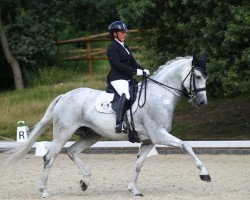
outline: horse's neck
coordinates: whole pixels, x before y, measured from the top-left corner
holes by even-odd
[[[151,102],[159,105],[162,104],[162,106],[167,106],[168,109],[173,110],[180,99],[180,92],[176,91],[172,89],[168,89],[161,86],[153,82],[149,82],[148,85],[148,92],[147,96],[151,97],[149,98],[154,98],[154,101]],[[169,84],[167,85],[173,87],[171,86],[173,85]]]
[[[160,71],[152,77],[156,80],[164,84],[180,90],[182,89],[182,80],[183,72],[187,71],[186,70],[185,67],[186,67],[185,63],[182,62],[175,65],[173,63],[171,66],[167,66]]]
[[[183,85],[182,81],[188,74],[191,69],[192,66],[191,61],[192,63],[192,58],[190,57],[186,57],[184,58],[180,58],[176,60],[169,63],[170,64],[166,63],[167,64],[160,67],[160,68],[153,77],[156,80],[166,85],[168,85],[174,88],[181,90],[183,89]]]
[[[152,77],[155,80],[167,86],[169,86],[176,89],[181,90],[183,89],[183,85],[182,83],[183,77],[184,75],[185,77],[188,72],[189,68],[187,67],[190,65],[188,60],[184,60],[177,63],[173,63],[173,65],[171,66],[167,66],[160,71]],[[155,83],[151,81],[148,83],[149,91],[148,89],[149,96],[157,96],[159,99],[158,103],[161,103],[169,109],[173,110],[180,99],[181,92],[173,89],[169,89],[162,87]]]
[[[182,75],[181,75],[183,70],[181,66],[177,66],[177,67],[166,68],[162,69],[163,70],[159,72],[152,77],[155,80],[167,86],[174,88],[178,90],[182,90]],[[154,84],[153,82],[152,87],[155,87],[155,83]],[[171,89],[171,91],[178,92],[175,90]]]

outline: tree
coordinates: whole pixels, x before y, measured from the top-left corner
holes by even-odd
[[[15,85],[16,89],[22,89],[24,88],[22,76],[21,71],[19,64],[17,60],[13,54],[12,54],[9,46],[8,41],[6,37],[5,32],[3,27],[1,18],[2,14],[2,9],[0,6],[0,34],[1,42],[3,50],[3,51],[8,62],[11,66],[14,78]]]
[[[107,27],[111,22],[119,19],[118,16],[118,12],[117,7],[119,0],[72,0],[69,2],[69,6],[67,6],[70,11],[69,15],[71,20],[70,21],[71,28],[72,28],[77,32],[97,33],[103,32],[107,31]]]
[[[1,14],[3,30],[8,42],[9,49],[15,59],[20,65],[21,70],[25,72],[24,82],[28,80],[39,68],[48,65],[51,56],[56,54],[54,42],[60,38],[71,38],[77,35],[78,36],[83,33],[95,33],[107,31],[107,27],[110,22],[118,19],[116,6],[119,0],[69,0],[44,1],[36,0],[31,1],[27,0],[0,0],[0,6],[3,12]],[[0,79],[0,87],[3,85]]]
[[[249,78],[250,74],[249,68],[250,64],[250,54],[249,39],[250,31],[249,27],[250,21],[250,8],[249,1],[245,0],[236,1],[236,0],[221,1],[207,0],[195,0],[191,1],[187,0],[178,1],[170,0],[151,0],[135,1],[131,0],[125,3],[129,6],[121,5],[119,11],[122,17],[130,26],[139,27],[143,32],[146,47],[149,57],[149,63],[156,66],[176,57],[177,56],[191,55],[193,50],[197,50],[200,52],[208,52],[209,56],[209,63],[208,61],[209,73],[208,86],[213,95],[225,96],[240,93],[246,94],[249,92],[250,84]],[[151,61],[154,57],[154,62]]]
[[[0,31],[1,35],[1,41],[5,56],[12,68],[15,81],[16,88],[19,89],[23,88],[21,70],[31,71],[37,70],[38,66],[47,65],[48,58],[55,49],[54,42],[57,36],[57,34],[61,29],[65,23],[66,4],[67,0],[49,1],[40,1],[36,0],[32,1],[26,0],[1,0],[0,5],[2,12],[0,13],[1,21],[1,27]]]

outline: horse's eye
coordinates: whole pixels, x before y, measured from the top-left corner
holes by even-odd
[[[196,76],[196,79],[201,79],[201,76]]]

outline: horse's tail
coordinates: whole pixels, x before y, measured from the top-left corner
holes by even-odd
[[[17,144],[17,146],[13,149],[7,152],[7,154],[12,154],[7,160],[5,164],[8,166],[10,166],[17,162],[20,159],[30,150],[32,146],[40,136],[43,132],[43,131],[47,126],[52,119],[53,115],[53,111],[56,104],[63,95],[60,95],[53,100],[47,109],[44,115],[40,121],[35,125],[34,129],[30,132],[28,140],[24,142]]]

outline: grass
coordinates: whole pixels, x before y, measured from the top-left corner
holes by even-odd
[[[0,108],[1,112],[0,119],[0,140],[4,138],[9,138],[15,140],[16,136],[17,121],[23,120],[27,123],[30,129],[40,120],[51,101],[58,95],[79,87],[87,87],[100,89],[104,89],[106,84],[106,78],[109,68],[106,61],[101,62],[97,61],[97,67],[95,67],[93,75],[88,75],[84,72],[78,73],[70,73],[69,68],[57,71],[58,74],[55,74],[55,70],[43,72],[47,76],[46,79],[54,79],[56,83],[50,82],[52,85],[40,85],[20,91],[10,91],[0,93]],[[187,103],[185,99],[181,100],[175,111],[173,122],[173,127],[171,133],[183,140],[249,140],[250,138],[249,124],[250,114],[250,104],[249,97],[237,97],[239,98],[225,99],[209,99],[209,103],[208,106],[201,110],[199,110]],[[41,140],[51,140],[51,125],[40,139]],[[61,79],[66,73],[71,78]],[[57,76],[60,78],[58,82]],[[74,136],[72,139],[76,139]]]
[[[1,112],[0,119],[0,140],[4,138],[16,139],[16,132],[17,122],[21,120],[25,121],[30,128],[31,128],[40,120],[47,108],[51,101],[57,96],[73,89],[81,87],[89,87],[98,89],[102,89],[106,86],[105,78],[105,74],[107,74],[108,66],[103,67],[98,69],[99,72],[92,75],[83,74],[76,74],[73,76],[71,76],[72,81],[61,82],[57,84],[49,85],[43,85],[25,89],[20,91],[14,91],[4,92],[0,93],[0,108]],[[51,136],[45,133],[39,140],[50,140]],[[47,133],[51,133],[51,127],[45,132]],[[63,71],[60,73],[67,73],[67,70]],[[57,75],[60,77],[60,74]]]

